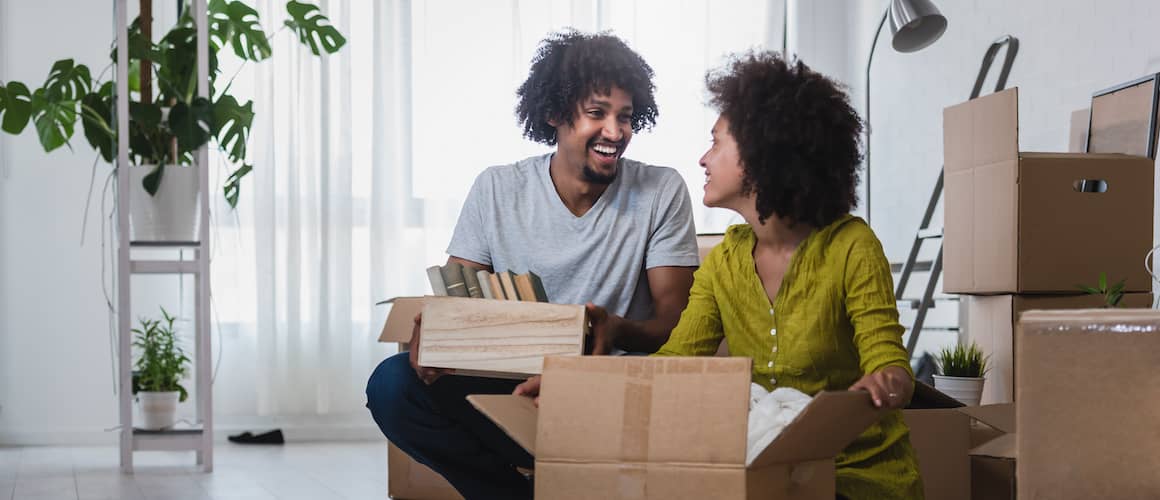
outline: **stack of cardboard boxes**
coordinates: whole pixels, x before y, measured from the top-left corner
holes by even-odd
[[[1152,245],[1153,163],[1149,158],[1116,154],[1040,153],[1020,152],[1018,141],[1018,89],[1010,89],[947,108],[944,112],[945,225],[943,291],[968,295],[966,337],[978,343],[991,359],[981,403],[1009,403],[1017,399],[1014,325],[1023,311],[1033,309],[1070,309],[1102,307],[1103,296],[1083,294],[1078,285],[1096,286],[1102,272],[1110,285],[1123,280],[1125,293],[1120,307],[1148,307],[1151,303],[1151,281],[1143,262]]]

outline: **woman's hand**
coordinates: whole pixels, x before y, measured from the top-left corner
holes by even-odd
[[[869,392],[876,407],[888,409],[902,409],[910,399],[913,389],[913,380],[906,370],[897,366],[890,366],[865,376],[848,389],[852,391],[863,390]]]
[[[536,407],[538,407],[541,379],[541,375],[535,375],[517,386],[513,392],[514,395],[526,396],[533,398],[533,402]]]

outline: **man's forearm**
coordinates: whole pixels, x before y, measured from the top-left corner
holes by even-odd
[[[615,343],[616,347],[629,352],[641,352],[652,353],[657,351],[669,338],[671,331],[676,325],[676,321],[669,319],[655,318],[650,320],[640,321],[625,320],[616,337]]]

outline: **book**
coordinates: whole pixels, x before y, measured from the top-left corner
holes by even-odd
[[[491,299],[495,299],[495,296],[488,278],[491,274],[484,270],[477,270],[476,275],[479,286],[484,298]],[[502,290],[500,292],[502,295]]]
[[[441,267],[441,272],[446,288],[446,294],[449,296],[464,297],[469,297],[464,279],[463,266],[455,262],[451,262]]]
[[[504,271],[499,273],[501,283],[503,287],[506,299],[509,300],[520,300],[519,295],[513,280],[513,273],[510,271]]]
[[[517,291],[519,295],[519,301],[536,302],[537,300],[528,275],[525,273],[513,276],[513,280]]]
[[[427,274],[432,290],[433,295],[440,296],[447,296],[447,289],[442,274],[442,270],[440,266],[437,265],[427,268]]]
[[[474,298],[484,298],[477,275],[477,269],[467,266],[462,266],[461,270],[468,296]]]
[[[509,300],[505,293],[499,278],[496,273],[488,273],[488,277],[487,277],[492,289],[493,297],[498,300]]]
[[[531,285],[537,302],[550,302],[543,284],[541,278],[530,270],[527,275],[531,283]]]

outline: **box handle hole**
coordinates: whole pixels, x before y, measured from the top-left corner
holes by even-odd
[[[1073,186],[1075,191],[1083,193],[1102,193],[1107,191],[1107,182],[1100,179],[1082,179],[1074,181]]]

